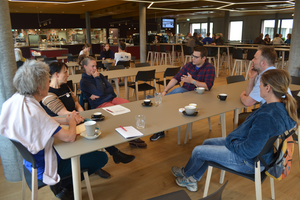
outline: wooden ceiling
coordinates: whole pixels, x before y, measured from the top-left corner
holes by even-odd
[[[295,0],[289,0],[285,1],[279,0],[260,0],[262,1],[254,0],[185,0],[154,0],[148,1],[144,0],[140,1],[136,0],[27,0],[9,0],[10,13],[32,13],[73,14],[83,14],[87,11],[91,12],[91,18],[106,16],[112,16],[113,18],[120,19],[128,17],[138,18],[139,14],[139,2],[143,2],[147,6],[154,2],[151,7],[147,9],[147,18],[168,17],[173,18],[177,18],[177,20],[196,19],[211,17],[211,18],[224,16],[225,11],[230,11],[230,16],[258,15],[281,13],[294,13]]]

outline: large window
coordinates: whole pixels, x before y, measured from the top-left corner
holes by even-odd
[[[280,19],[278,22],[278,24],[277,33],[281,33],[284,40],[286,37],[288,33],[292,33],[293,23],[293,19]],[[262,25],[262,31],[261,31],[265,36],[265,34],[269,34],[269,36],[272,40],[274,38],[274,34],[275,20],[263,20]]]
[[[181,33],[179,31],[180,26],[179,28],[179,24],[177,24],[176,27],[176,34],[177,34]]]
[[[195,32],[199,33],[197,34],[201,33],[202,37],[206,37],[208,26],[207,28],[208,24],[206,23],[194,23],[190,25],[190,32],[193,36],[194,31]],[[210,29],[209,31],[211,34],[212,36],[213,30],[213,24],[211,21],[210,25]]]
[[[230,23],[230,27],[229,40],[232,41],[241,41],[242,39],[243,22],[244,21],[231,21]]]

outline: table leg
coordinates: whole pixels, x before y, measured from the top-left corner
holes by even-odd
[[[124,81],[125,93],[125,99],[129,100],[127,99],[129,99],[128,94],[128,77],[124,77]]]
[[[223,114],[220,114],[221,120],[221,129],[222,137],[226,137],[226,126],[225,113],[221,113]]]
[[[77,200],[82,200],[81,183],[80,163],[80,156],[75,156],[77,157],[72,157],[71,159],[72,175],[73,183],[74,199]]]
[[[181,126],[178,126],[178,145],[180,145],[181,133]],[[300,129],[299,127],[298,131]],[[300,149],[300,147],[298,148]],[[300,150],[298,151],[300,152]]]
[[[227,47],[227,66],[229,74],[228,72],[229,76],[231,73],[230,59],[230,56],[229,47]]]
[[[284,69],[284,63],[285,55],[285,51],[282,51],[282,62],[281,69]]]
[[[120,97],[119,85],[118,78],[114,78],[113,81],[114,79],[116,89],[117,91],[117,95],[120,99]]]
[[[216,77],[220,76],[219,75],[220,63],[220,47],[218,47],[218,56],[217,69]]]
[[[234,111],[234,119],[233,130],[237,128],[238,124],[239,112],[239,108],[236,108]]]
[[[174,62],[174,56],[175,58],[174,53],[174,46],[176,45],[172,45],[172,63],[171,63],[173,66]]]

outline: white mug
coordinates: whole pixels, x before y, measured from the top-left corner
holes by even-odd
[[[96,121],[88,121],[84,123],[86,130],[86,135],[89,137],[95,136],[94,135],[99,133],[100,129],[100,125],[98,125],[97,126]],[[97,127],[98,129],[95,128]]]

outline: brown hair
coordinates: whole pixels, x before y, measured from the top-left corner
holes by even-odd
[[[126,46],[125,42],[121,41],[120,40],[119,45],[120,49],[124,51],[126,47]]]
[[[274,65],[277,58],[277,55],[275,50],[274,47],[268,46],[260,46],[258,49],[258,51],[261,51],[261,56],[265,59],[269,66],[273,66]]]
[[[207,57],[208,52],[206,48],[202,46],[197,45],[194,49],[194,51],[200,52],[200,53],[201,58],[205,57],[203,56]]]
[[[83,49],[87,48],[91,48],[91,45],[87,43],[85,43],[85,45],[81,48]]]
[[[297,129],[300,123],[296,113],[297,109],[297,103],[295,99],[288,93],[288,89],[291,82],[291,78],[289,73],[287,71],[280,69],[272,69],[263,73],[261,77],[261,81],[264,86],[269,85],[271,88],[275,96],[279,99],[281,99],[281,102],[284,104],[287,111],[289,115],[297,124]]]

